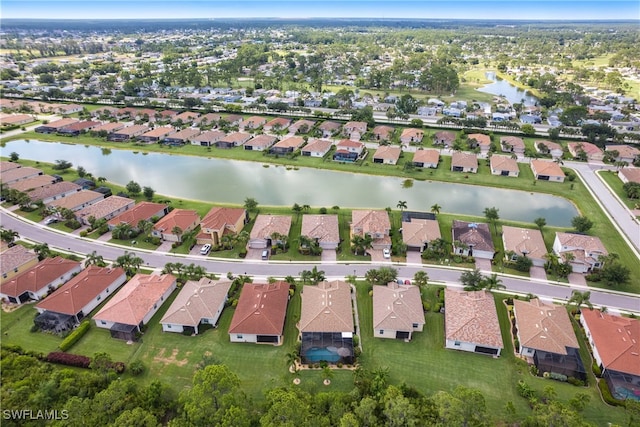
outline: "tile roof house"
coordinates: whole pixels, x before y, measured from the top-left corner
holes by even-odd
[[[196,136],[191,139],[191,144],[194,145],[209,146],[213,145],[225,137],[226,135],[224,132],[216,130],[211,130],[202,133]]]
[[[163,143],[170,145],[181,145],[189,143],[191,144],[194,139],[200,134],[200,130],[193,128],[185,128],[174,133],[164,138]]]
[[[619,154],[615,157],[615,161],[626,162],[631,165],[639,155],[640,157],[640,150],[636,148],[629,145],[606,145],[605,151],[609,153],[613,152],[617,152]]]
[[[104,199],[104,194],[99,193],[91,190],[83,190],[78,192],[74,192],[64,197],[52,201],[47,205],[56,208],[65,208],[75,212],[100,201]]]
[[[101,122],[93,121],[80,121],[68,125],[58,129],[57,132],[58,135],[69,136],[77,136],[84,132],[91,130],[95,128],[101,124]]]
[[[135,125],[135,124],[109,133],[107,137],[107,141],[118,142],[123,142],[139,136],[148,132],[151,129],[145,125]]]
[[[557,143],[550,141],[542,140],[540,141],[535,141],[534,146],[537,152],[544,154],[549,154],[554,159],[562,157],[563,153],[563,149],[561,145]]]
[[[401,339],[407,341],[411,340],[413,332],[421,332],[425,323],[425,317],[419,288],[414,285],[402,285],[392,282],[383,287],[379,285],[373,286],[373,331],[374,337],[380,338]]]
[[[34,266],[0,285],[0,297],[11,303],[20,304],[30,300],[39,300],[45,297],[48,293],[67,281],[75,274],[79,273],[82,268],[82,263],[58,257],[52,258],[46,258]]]
[[[156,223],[155,224],[151,232],[152,236],[161,238],[162,240],[174,242],[181,242],[184,234],[196,228],[200,222],[200,218],[198,214],[195,210],[178,209],[174,209]],[[179,233],[175,233],[179,230]]]
[[[410,144],[420,144],[424,137],[424,133],[421,129],[411,128],[405,128],[402,132],[400,138],[400,142],[405,145]]]
[[[220,114],[216,113],[209,113],[199,117],[199,118],[195,120],[195,123],[199,126],[217,125],[217,124],[220,120],[222,117]]]
[[[364,150],[365,146],[364,144],[357,141],[353,141],[348,139],[344,139],[336,144],[336,151],[333,156],[333,160],[335,161],[354,162],[360,157]]]
[[[267,150],[278,140],[275,136],[263,134],[254,137],[248,141],[244,145],[244,150],[263,151]]]
[[[517,351],[523,356],[530,359],[540,372],[552,372],[574,377],[582,380],[586,378],[585,370],[579,355],[579,344],[575,334],[565,306],[561,305],[554,305],[542,303],[539,299],[535,298],[528,301],[514,299],[514,310],[517,332],[517,337],[520,347]]]
[[[565,174],[564,173],[558,164],[553,161],[547,161],[543,160],[533,159],[530,164],[534,176],[537,180],[557,182],[563,182],[565,178]]]
[[[210,244],[213,246],[217,246],[221,245],[221,239],[224,234],[236,234],[241,232],[244,226],[248,221],[247,211],[241,208],[213,207],[203,218],[200,223],[201,231],[197,237],[197,244]]]
[[[291,124],[291,120],[283,117],[279,117],[273,119],[268,122],[262,127],[265,132],[271,132],[271,131],[275,132],[284,130],[288,128]]]
[[[407,251],[417,251],[422,252],[427,248],[429,243],[433,241],[441,238],[441,233],[437,220],[412,218],[408,221],[402,221],[402,237],[403,241],[407,246]]]
[[[338,219],[338,215],[312,215],[306,214],[302,216],[301,236],[305,236],[316,240],[322,249],[335,250],[337,249],[340,242]]]
[[[534,266],[543,267],[546,262],[545,256],[548,252],[541,232],[537,229],[527,229],[518,227],[506,226],[502,226],[502,239],[505,252],[505,259],[514,261],[517,256],[525,256],[531,260]],[[509,256],[510,252],[514,252],[510,260]]]
[[[74,123],[79,122],[79,120],[74,118],[65,118],[56,120],[47,124],[44,124],[35,128],[35,132],[39,133],[43,133],[47,134],[54,133],[66,126],[70,125]]]
[[[519,176],[519,169],[517,161],[508,156],[496,155],[492,155],[490,161],[490,165],[491,173],[494,175],[517,177]]]
[[[244,144],[251,139],[251,135],[247,133],[241,132],[233,132],[220,139],[215,142],[215,147],[227,149],[243,145]]]
[[[333,363],[353,363],[353,334],[355,329],[350,285],[342,280],[322,281],[316,285],[304,286],[301,292],[301,312],[299,324],[302,341],[300,353],[304,363],[316,363],[322,361]],[[325,351],[318,352],[319,348]]]
[[[272,239],[274,234],[278,234],[288,236],[291,225],[291,217],[282,215],[271,215],[259,214],[256,218],[250,235],[249,248],[265,249],[280,242]]]
[[[170,332],[198,334],[200,325],[209,325],[215,327],[224,308],[232,283],[229,279],[215,280],[204,277],[197,281],[187,281],[176,298],[160,321],[164,332]]]
[[[482,153],[486,154],[489,150],[491,146],[491,136],[484,134],[476,133],[467,135],[467,141],[470,147],[473,148],[480,147]]]
[[[516,154],[521,156],[524,155],[525,147],[524,141],[521,138],[513,136],[504,136],[500,138],[500,144],[502,152],[507,152]]]
[[[453,250],[456,254],[485,259],[493,259],[495,254],[495,250],[488,224],[484,223],[471,223],[463,221],[453,220],[452,231]]]
[[[596,268],[602,268],[605,262],[600,258],[609,254],[598,237],[574,233],[564,233],[556,232],[553,247],[553,252],[564,260],[567,260],[566,254],[571,253],[573,258],[569,261],[574,273],[587,273]]]
[[[0,161],[0,173],[4,173],[9,171],[15,169],[21,168],[23,166],[20,164],[15,162],[5,161]]]
[[[434,145],[446,145],[451,146],[455,140],[457,135],[453,132],[449,131],[440,131],[435,133],[433,137],[434,142]]]
[[[478,169],[478,164],[477,155],[474,153],[460,152],[456,151],[452,153],[451,162],[451,171],[458,172],[473,173],[477,173]]]
[[[358,141],[367,130],[367,123],[359,121],[348,121],[343,127],[343,134],[349,139]]]
[[[587,142],[569,142],[567,146],[569,153],[575,158],[579,157],[583,151],[586,155],[587,160],[592,161],[601,161],[604,157],[603,151],[599,147],[594,144]]]
[[[170,274],[159,275],[151,274],[136,274],[92,317],[97,327],[110,330],[111,337],[131,341],[136,341],[136,335],[142,332],[141,328],[150,321],[153,316],[176,288],[177,284],[177,278]]]
[[[4,125],[21,125],[35,121],[34,117],[27,114],[11,114],[5,115],[3,114],[0,118],[0,122]]]
[[[238,125],[244,120],[243,116],[235,114],[229,114],[224,117],[220,120],[224,120],[225,122],[230,124],[231,126]]]
[[[323,157],[329,152],[333,145],[331,141],[320,139],[316,139],[310,141],[301,151],[302,156],[319,157]]]
[[[7,185],[8,188],[16,190],[22,192],[28,192],[54,183],[56,180],[55,178],[49,175],[37,175],[29,178],[13,182]]]
[[[445,288],[445,348],[459,350],[488,355],[499,356],[504,347],[494,298],[492,293],[487,291],[477,291],[473,292],[461,291]]]
[[[625,183],[629,182],[633,182],[640,183],[640,168],[623,168],[618,171],[618,177]]]
[[[373,156],[373,162],[376,163],[395,165],[398,161],[402,153],[401,147],[388,145],[389,146],[380,146],[376,151]]]
[[[126,223],[133,227],[137,227],[140,221],[151,221],[154,217],[159,219],[165,216],[168,212],[168,206],[163,204],[150,202],[146,201],[142,201],[108,221],[109,230],[111,230],[120,224]]]
[[[164,126],[162,127],[158,127],[150,130],[138,136],[138,141],[145,143],[158,143],[163,141],[167,136],[172,135],[177,130],[170,126]]]
[[[304,119],[300,119],[294,123],[289,127],[289,131],[294,134],[297,133],[306,134],[314,128],[316,122],[313,120]]]
[[[171,120],[173,124],[174,123],[181,121],[187,124],[192,123],[199,118],[200,114],[195,112],[187,111],[186,111],[173,116]]]
[[[99,201],[76,212],[76,217],[83,225],[90,225],[89,218],[93,217],[97,220],[104,219],[108,221],[131,208],[135,206],[135,200],[115,195],[113,195]]]
[[[384,210],[352,210],[352,220],[350,226],[350,238],[356,235],[361,236],[369,235],[373,238],[372,245],[373,249],[382,249],[391,247],[390,231],[391,227],[388,213]]]
[[[640,393],[640,320],[618,316],[591,309],[581,309],[580,322],[583,326],[596,363],[602,371],[602,375],[614,397],[622,400],[630,398],[637,400]]]
[[[16,244],[0,253],[0,270],[1,278],[0,283],[6,283],[14,277],[31,268],[38,263],[38,256],[33,252],[21,245]]]
[[[295,136],[289,137],[279,141],[272,146],[269,150],[270,153],[277,154],[286,154],[291,153],[305,144],[305,141],[302,137]]]
[[[16,168],[10,169],[6,171],[2,171],[2,184],[8,185],[22,180],[26,180],[43,174],[42,170],[30,167],[20,167]]]
[[[256,116],[252,116],[244,120],[239,124],[239,128],[243,130],[252,130],[257,129],[263,126],[267,123],[267,119],[263,117]]]
[[[372,140],[377,141],[390,141],[393,135],[395,128],[391,126],[383,125],[379,125],[374,127],[372,131]]]
[[[415,167],[430,168],[437,168],[439,161],[440,156],[438,151],[430,149],[422,150],[424,149],[418,149],[414,154],[412,161]]]
[[[327,138],[332,137],[340,132],[342,125],[339,123],[331,121],[323,121],[318,127],[322,132],[322,137]]]
[[[34,322],[40,329],[53,331],[58,333],[70,330],[84,318],[104,300],[119,288],[127,280],[123,268],[103,268],[91,265],[63,285],[35,306],[39,313]]]
[[[277,345],[282,345],[287,306],[289,299],[289,284],[281,281],[269,284],[244,284],[229,328],[230,342],[237,342],[266,343]]]
[[[35,189],[26,194],[33,203],[41,201],[46,205],[55,200],[68,196],[68,195],[82,191],[82,187],[70,181],[62,181]]]
[[[91,130],[92,134],[95,134],[102,131],[107,132],[107,134],[123,129],[125,126],[125,124],[120,122],[107,122],[95,127]]]

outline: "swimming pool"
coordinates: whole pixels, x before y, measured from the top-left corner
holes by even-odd
[[[304,353],[304,358],[307,362],[312,363],[323,361],[326,361],[332,363],[338,362],[342,357],[336,352],[325,348],[316,347],[312,347]]]

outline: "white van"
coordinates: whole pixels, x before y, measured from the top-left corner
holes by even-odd
[[[262,252],[261,259],[264,260],[268,260],[269,258],[269,250],[263,250]]]

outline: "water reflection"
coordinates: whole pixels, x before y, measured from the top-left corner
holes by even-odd
[[[480,90],[479,91],[505,97],[511,104],[524,102],[524,105],[531,106],[536,104],[538,100],[537,98],[531,95],[527,94],[527,92],[516,87],[506,80],[501,79],[497,77],[495,72],[488,72],[484,75],[490,80],[494,82],[477,89]]]

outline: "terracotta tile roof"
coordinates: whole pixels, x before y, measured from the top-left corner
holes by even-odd
[[[190,128],[186,128],[184,129],[179,131],[169,136],[173,139],[189,140],[189,141],[194,138],[200,134],[200,130],[198,129]]]
[[[100,122],[94,121],[79,121],[81,122],[76,122],[69,125],[62,127],[66,131],[70,130],[75,131],[81,131],[86,129],[90,129],[100,125]]]
[[[380,139],[388,139],[393,133],[395,129],[395,128],[390,126],[384,125],[378,125],[372,130],[372,134],[377,136],[379,140]]]
[[[124,128],[117,131],[113,132],[115,134],[128,136],[130,137],[142,134],[149,131],[149,127],[145,125],[131,125],[133,126],[128,126]]]
[[[624,176],[627,180],[627,181],[632,182],[640,183],[640,168],[624,168],[618,171],[619,176],[620,174]]]
[[[126,126],[124,123],[114,122],[107,122],[109,123],[104,123],[92,129],[92,131],[96,132],[105,131],[108,133],[122,129]]]
[[[307,129],[310,130],[313,128],[316,122],[313,120],[304,119],[300,119],[291,125],[289,128],[292,131],[297,132],[301,129],[300,128],[306,125]]]
[[[5,125],[16,123],[20,124],[23,123],[27,123],[35,121],[32,116],[25,114],[15,114],[5,115],[3,114],[0,118],[0,122]]]
[[[28,291],[35,293],[74,269],[79,269],[82,263],[58,257],[52,258],[47,258],[41,261],[35,266],[0,286],[0,293],[14,297],[18,297]]]
[[[176,277],[170,274],[158,275],[137,274],[127,282],[92,318],[97,321],[103,320],[104,321],[115,322],[130,325],[139,325],[147,314],[154,309],[154,305],[161,304],[160,299],[167,291],[176,286]]]
[[[496,155],[492,155],[490,161],[490,165],[491,169],[494,169],[500,171],[519,172],[517,161],[508,156]]]
[[[385,286],[377,285],[373,286],[373,330],[381,330],[412,331],[414,323],[421,324],[425,324],[425,318],[419,288],[413,285],[401,285],[392,282]]]
[[[37,255],[21,245],[15,245],[0,253],[0,272],[3,274],[10,272],[17,268],[38,258]]]
[[[339,123],[331,121],[325,121],[319,125],[318,128],[324,131],[333,131],[341,128],[342,125]]]
[[[291,217],[282,215],[270,215],[260,214],[256,217],[254,225],[250,234],[250,239],[270,239],[273,233],[277,233],[287,236],[291,226]]]
[[[629,145],[607,145],[605,151],[609,152],[612,151],[618,151],[620,157],[624,157],[633,158],[640,155],[640,151],[636,148]]]
[[[439,141],[443,141],[451,143],[451,142],[455,141],[456,135],[454,132],[448,131],[440,131],[435,133],[434,138]]]
[[[360,133],[366,132],[367,127],[367,123],[366,122],[356,121],[349,121],[344,125],[344,129],[346,130],[357,131],[362,132]]]
[[[282,335],[284,327],[287,306],[289,298],[289,285],[285,282],[279,281],[272,284],[245,284],[242,289],[229,329],[229,333],[234,333],[264,335]]]
[[[471,223],[454,219],[452,227],[453,238],[454,242],[459,241],[469,246],[473,246],[474,250],[491,251],[495,251],[488,224],[484,223]]]
[[[301,137],[297,137],[293,136],[295,137],[289,137],[282,140],[276,143],[273,147],[274,148],[278,147],[279,148],[293,148],[295,149],[299,147],[305,142],[303,138]]]
[[[468,140],[474,139],[477,141],[480,146],[484,146],[489,147],[491,144],[491,137],[488,135],[477,133],[473,134],[471,134],[467,135]]]
[[[525,146],[524,142],[521,138],[513,136],[506,136],[500,138],[500,141],[502,145],[509,146],[513,148],[525,149]]]
[[[272,128],[277,125],[278,125],[283,129],[287,127],[291,124],[291,120],[286,118],[279,117],[271,120],[264,125],[266,127]]]
[[[158,127],[151,130],[141,135],[143,137],[149,137],[158,138],[166,136],[175,132],[175,128],[168,126],[161,126],[163,127]]]
[[[423,246],[423,244],[441,238],[441,234],[438,222],[437,220],[419,219],[414,218],[409,222],[402,222],[402,235],[404,243],[410,246]]]
[[[564,173],[558,164],[552,161],[548,161],[533,159],[531,162],[531,166],[535,174],[540,175],[561,177],[565,177]]]
[[[187,281],[176,298],[166,312],[160,322],[162,324],[176,324],[195,327],[205,318],[210,319],[215,317],[218,309],[223,302],[227,299],[228,292],[232,284],[230,280],[226,279],[218,280],[214,280],[204,277],[199,281]]]
[[[331,141],[319,139],[316,139],[309,142],[301,151],[308,152],[315,152],[324,153],[328,152],[332,145]]]
[[[544,145],[548,151],[554,150],[558,150],[562,151],[563,149],[561,145],[557,143],[550,141],[545,140],[541,140],[539,141],[535,141],[535,145],[537,149],[540,145]]]
[[[247,141],[251,138],[251,135],[247,133],[241,132],[233,132],[222,138],[220,141],[229,142],[234,144],[235,145],[241,145]]]
[[[173,123],[174,122],[178,120],[181,120],[186,123],[191,122],[198,118],[200,114],[194,112],[186,111],[176,115],[172,118]]]
[[[64,127],[68,126],[79,121],[78,119],[72,118],[64,118],[62,119],[56,120],[45,125],[41,125],[49,128],[60,129]]]
[[[79,312],[90,302],[106,289],[115,283],[122,283],[126,280],[125,271],[121,268],[102,268],[92,265],[81,272],[59,288],[52,294],[36,305],[36,307],[43,310],[71,315],[75,315]],[[90,313],[83,313],[87,315]]]
[[[588,262],[592,263],[597,261],[597,259],[589,255],[594,254],[606,256],[608,253],[602,242],[598,237],[572,233],[568,233],[556,232],[556,237],[562,247],[560,250],[560,255],[570,251],[574,256],[574,261],[584,262]]]
[[[304,214],[302,220],[301,235],[317,239],[322,243],[337,243],[340,241],[338,220],[338,215],[314,215]]]
[[[401,135],[401,139],[406,138],[413,138],[419,140],[423,139],[424,133],[422,130],[414,128],[406,128],[402,131]]]
[[[199,125],[203,123],[208,124],[217,123],[222,117],[220,114],[216,113],[208,113],[198,118],[196,121]]]
[[[364,147],[364,144],[360,142],[354,141],[348,139],[344,139],[339,142],[336,146],[338,149],[345,148],[355,148],[360,149]]]
[[[486,291],[468,292],[445,288],[445,334],[446,340],[458,341],[496,348],[503,348],[503,342],[494,299],[492,294]]]
[[[223,132],[215,130],[212,130],[205,132],[195,137],[193,140],[197,142],[215,142],[219,140],[220,140],[226,136],[227,135]]]
[[[242,218],[246,218],[246,210],[242,208],[213,207],[203,218],[201,221],[201,229],[220,230],[224,230],[226,227],[233,226]]]
[[[456,167],[471,168],[477,169],[478,167],[477,155],[475,153],[457,152],[452,153],[452,159],[451,161],[452,167]]]
[[[514,311],[521,345],[528,348],[566,355],[566,348],[580,348],[573,329],[565,306],[544,304],[535,298],[527,302],[514,299]]]
[[[135,205],[135,200],[115,195],[112,195],[101,200],[87,207],[80,210],[76,213],[76,217],[87,218],[92,216],[98,219],[108,216],[114,212],[127,206],[132,207]]]
[[[267,119],[263,117],[257,116],[252,116],[242,121],[239,126],[243,128],[249,128],[254,129],[264,125],[266,122],[267,124]]]
[[[6,171],[2,171],[2,176],[1,178],[3,183],[7,184],[23,179],[25,179],[32,176],[36,176],[44,173],[39,169],[28,167],[20,167],[18,168],[14,168]]]
[[[396,146],[392,146],[380,146],[376,151],[373,156],[374,159],[379,159],[397,161],[399,158],[402,151],[400,147]]]
[[[348,283],[340,280],[336,280],[330,282],[324,281],[315,286],[304,286],[301,295],[302,300],[301,315],[299,325],[300,332],[354,332],[353,310],[351,300],[351,289]]]
[[[57,183],[51,184],[31,191],[27,194],[31,200],[35,202],[39,200],[43,200],[54,196],[72,191],[80,192],[82,187],[70,181],[63,181]]]
[[[438,151],[430,149],[424,150],[417,150],[414,155],[413,160],[414,163],[438,164],[439,159],[440,155]]]
[[[94,203],[100,200],[104,199],[104,195],[100,193],[94,191],[88,190],[84,190],[71,194],[63,198],[52,201],[47,205],[60,208],[65,208],[73,210],[82,204],[86,204],[92,202]]]
[[[361,235],[368,234],[381,234],[388,235],[391,227],[388,213],[384,210],[352,210],[352,220],[351,227],[352,233],[357,233]]]
[[[194,222],[198,223],[200,219],[198,213],[194,210],[178,209],[174,209],[158,221],[154,226],[154,230],[159,231],[172,233],[172,231],[175,227],[179,227],[184,232],[191,227]]]
[[[513,251],[520,255],[526,254],[528,258],[543,259],[548,252],[541,232],[536,229],[527,229],[518,227],[506,226],[502,227],[503,233],[504,251]]]
[[[227,122],[232,124],[235,123],[240,123],[243,119],[243,117],[239,115],[233,114],[229,114],[222,118]]]
[[[35,175],[35,176],[22,180],[11,183],[7,185],[9,188],[14,189],[21,192],[26,192],[52,184],[55,180],[52,176],[48,175]]]
[[[263,134],[264,135],[259,135],[246,142],[244,146],[259,147],[268,148],[278,139],[274,136]]]
[[[112,226],[116,226],[122,223],[126,223],[134,227],[136,227],[140,220],[149,220],[163,210],[167,208],[167,205],[145,201],[142,201],[131,208],[108,221],[108,224]]]
[[[581,321],[586,324],[591,334],[595,347],[605,369],[640,376],[640,320],[611,315],[597,310],[581,309]]]
[[[602,150],[594,144],[587,142],[571,142],[567,144],[569,152],[573,155],[577,155],[581,148],[588,156],[602,154]]]
[[[0,161],[0,173],[4,173],[15,169],[20,168],[23,166],[18,163],[6,161]]]

